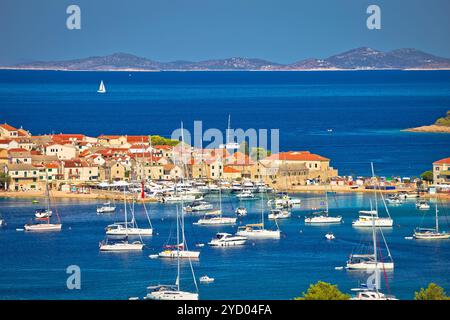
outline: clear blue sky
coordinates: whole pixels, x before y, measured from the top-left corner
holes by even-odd
[[[284,63],[292,62],[310,57],[324,58],[330,55],[361,46],[368,46],[382,50],[410,47],[419,49],[437,55],[450,57],[450,1],[445,0],[271,0],[45,0],[0,0],[0,65],[42,60],[59,60],[109,54],[116,52],[126,52],[161,61],[183,59],[195,61],[212,58],[223,58],[235,56],[256,57]],[[382,10],[382,30],[372,32],[366,28],[366,9],[369,4],[378,4]],[[80,5],[82,13],[82,30],[69,31],[66,27],[66,7],[71,4]]]

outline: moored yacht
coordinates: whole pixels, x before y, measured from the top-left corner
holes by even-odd
[[[183,208],[186,212],[194,212],[205,211],[213,209],[213,205],[211,203],[204,201],[195,201],[191,203]]]
[[[359,210],[359,215],[358,219],[353,221],[352,224],[355,227],[372,227],[373,222],[374,223],[376,228],[377,227],[392,227],[393,225],[393,219],[389,217],[380,217],[378,216],[378,212],[375,210],[361,210],[360,212]]]
[[[106,240],[99,243],[99,247],[100,251],[138,251],[143,250],[144,245],[141,241],[128,242],[128,237],[125,237],[125,238],[121,240],[111,241],[110,239],[106,238]]]
[[[268,219],[286,219],[291,217],[291,213],[289,210],[281,209],[272,209],[269,214],[268,217]]]
[[[247,242],[247,238],[243,236],[234,235],[227,233],[221,232],[216,234],[216,238],[212,239],[208,244],[211,246],[223,247],[230,246],[234,246],[243,245]]]
[[[439,228],[439,221],[437,204],[437,200],[436,198],[435,213],[435,228],[417,228],[412,236],[416,239],[421,240],[419,239],[426,240],[437,240],[450,239],[450,233],[448,233],[444,231],[440,231]]]
[[[144,299],[149,300],[198,300],[199,298],[198,293],[193,293],[179,290],[179,285],[159,285],[157,286],[151,286],[147,287],[148,292]]]
[[[108,213],[115,212],[116,208],[116,206],[111,204],[111,202],[109,201],[105,203],[104,202],[102,206],[97,207],[96,212],[99,214],[104,213]]]
[[[419,200],[421,201],[416,202],[416,208],[420,210],[428,210],[430,209],[430,205],[424,200]]]
[[[312,215],[305,217],[305,223],[310,224],[318,224],[337,223],[341,223],[342,221],[342,217],[340,216],[329,216],[329,212],[325,210],[325,211],[314,212]]]

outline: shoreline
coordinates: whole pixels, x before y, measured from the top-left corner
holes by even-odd
[[[355,189],[351,188],[348,186],[337,186],[321,185],[319,186],[297,186],[292,188],[280,190],[275,190],[275,193],[284,191],[291,194],[312,193],[323,193],[325,191],[338,194],[349,194],[353,193],[366,194],[378,191],[384,194],[392,194],[400,192],[414,192],[414,190],[410,188],[391,190],[379,190],[359,188]],[[87,201],[97,200],[102,201],[108,200],[123,201],[123,194],[120,192],[108,192],[104,191],[100,192],[78,193],[74,193],[51,190],[51,198],[64,199],[69,199]],[[29,191],[25,192],[17,191],[2,191],[0,194],[0,198],[7,199],[11,199],[15,198],[22,199],[27,199],[34,200],[46,198],[45,191]],[[419,197],[429,199],[438,197],[442,200],[446,200],[450,201],[450,194],[443,193],[437,194],[421,193]],[[135,198],[138,202],[143,200],[137,194],[135,197],[128,195],[127,199]],[[145,198],[143,202],[157,202],[157,199],[153,198]]]
[[[450,127],[435,125],[424,125],[426,126],[421,126],[412,128],[408,128],[400,131],[407,132],[426,133],[450,133]]]

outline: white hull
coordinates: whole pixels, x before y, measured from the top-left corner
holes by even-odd
[[[437,240],[450,239],[450,232],[449,234],[445,233],[414,233],[413,237],[416,239],[421,240]]]
[[[161,252],[157,255],[161,258],[177,258],[177,256],[180,258],[199,258],[200,253],[199,251],[195,251],[179,250],[180,251],[174,250],[165,250]]]
[[[104,244],[100,245],[100,251],[138,251],[143,250],[143,246],[145,246],[141,243],[117,243],[115,244]]]
[[[272,230],[259,229],[250,231],[245,230],[237,231],[236,235],[241,236],[243,236],[252,239],[280,239],[282,233],[278,230]]]
[[[218,225],[235,224],[237,219],[238,218],[224,217],[212,217],[214,218],[200,219],[193,224],[198,225]]]
[[[369,227],[371,228],[372,226],[379,227],[392,227],[393,225],[393,220],[389,218],[376,218],[374,222],[370,219],[362,219],[364,220],[359,219],[355,221],[351,222],[354,227]]]
[[[147,236],[145,235],[151,236],[153,233],[153,229],[149,228],[150,229],[132,228],[122,228],[118,229],[114,229],[108,230],[106,231],[106,235],[110,235],[127,236],[132,236],[136,235],[137,236],[141,235],[142,236]]]
[[[97,208],[97,213],[108,213],[115,212],[116,208],[117,207],[100,207],[102,208]]]
[[[362,262],[358,263],[347,263],[346,267],[350,270],[376,270],[374,269],[383,270],[393,270],[394,268],[394,263],[392,262],[388,262],[382,263],[384,262],[373,263],[369,263]]]
[[[173,291],[169,290],[167,291],[159,291],[150,293],[149,292],[145,298],[145,299],[150,300],[197,300],[200,298],[199,297],[197,293],[193,293],[180,291]]]
[[[24,226],[24,230],[27,231],[45,232],[50,231],[60,231],[62,227],[62,224],[49,224],[43,223],[41,224],[34,224],[28,225],[28,224]]]
[[[274,220],[277,219],[286,219],[291,217],[291,213],[289,211],[288,213],[276,214],[270,214],[268,215],[268,219]]]
[[[312,224],[318,224],[335,223],[341,223],[342,221],[342,217],[313,217],[311,218],[305,218],[305,223]]]

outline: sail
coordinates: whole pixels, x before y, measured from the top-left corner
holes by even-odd
[[[99,86],[99,88],[97,92],[101,93],[105,93],[106,91],[106,89],[103,82],[102,80]]]

